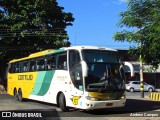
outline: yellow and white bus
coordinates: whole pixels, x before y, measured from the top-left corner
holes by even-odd
[[[8,94],[15,96],[16,100],[22,101],[24,98],[56,104],[60,107],[62,111],[67,111],[69,107],[88,110],[92,109],[96,109],[116,107],[123,107],[126,101],[125,90],[125,77],[124,73],[123,66],[118,56],[118,52],[116,50],[107,48],[90,46],[75,46],[73,47],[62,48],[55,50],[47,50],[39,52],[32,54],[27,57],[10,61],[9,63],[8,82]]]

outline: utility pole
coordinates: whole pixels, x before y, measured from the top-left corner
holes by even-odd
[[[142,44],[140,40],[139,46],[140,48],[140,54],[139,58],[140,62],[140,84],[141,94],[141,98],[144,98],[144,88],[143,75],[143,65],[141,53],[141,48]]]

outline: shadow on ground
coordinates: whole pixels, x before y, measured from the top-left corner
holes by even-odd
[[[159,109],[160,110],[160,101],[152,101],[148,100],[132,99],[127,99],[126,104],[126,106],[121,108],[117,108],[103,109],[99,110],[87,111],[88,114],[95,115],[111,115],[118,114],[122,114],[126,115],[124,114],[137,113],[141,113],[154,111]],[[160,113],[160,111],[158,112]]]
[[[23,102],[18,106],[24,107],[24,109],[18,110],[12,110],[13,113],[13,111],[18,112],[38,112],[42,113],[43,116],[48,117],[101,117],[106,116],[104,117],[112,116],[116,117],[114,116],[120,117],[129,116],[131,112],[132,113],[142,113],[155,112],[155,110],[159,110],[159,115],[160,113],[160,101],[153,101],[141,99],[127,99],[126,102],[126,106],[121,108],[112,108],[97,110],[86,111],[84,110],[72,109],[71,108],[69,112],[65,112],[57,111],[56,105],[31,100],[27,100]],[[19,102],[15,100],[12,100],[14,97],[7,95],[2,95],[1,94],[0,99],[11,99],[10,103],[11,102],[13,102],[13,104],[18,104]],[[31,108],[32,109],[26,109],[25,111],[25,106],[28,105],[33,105]],[[38,106],[41,106],[41,108],[39,109],[34,108],[34,105]],[[9,109],[8,111],[10,111]],[[42,108],[44,109],[41,109]]]

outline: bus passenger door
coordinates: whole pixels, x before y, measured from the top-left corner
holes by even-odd
[[[82,66],[80,62],[81,61],[80,58],[79,52],[76,50],[70,50],[69,53],[69,69],[70,77],[74,87],[72,88],[74,89],[72,93],[74,95],[75,95],[79,96],[83,94],[83,83],[82,70]]]

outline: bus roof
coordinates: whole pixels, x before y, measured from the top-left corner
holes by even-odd
[[[48,50],[46,50],[38,52],[31,54],[27,57],[22,58],[18,59],[14,59],[9,62],[9,63],[16,62],[28,59],[38,57],[44,55],[49,52],[54,50],[50,49]]]
[[[66,49],[78,49],[76,50],[88,49],[101,50],[115,51],[117,51],[117,50],[105,47],[95,46],[74,46],[70,47],[66,47]],[[65,49],[65,48],[64,47],[64,49]]]
[[[59,49],[55,49],[57,50],[51,49],[42,51],[31,54],[27,57],[22,58],[18,59],[11,60],[9,63],[21,61],[33,58],[39,57],[45,55],[46,55],[54,53],[61,52],[72,49],[80,50],[85,49],[101,50],[115,51],[116,53],[117,50],[109,48],[96,46],[73,46],[71,47],[63,47]]]

